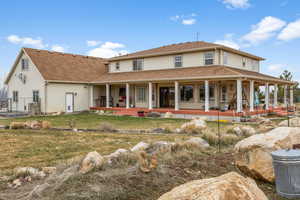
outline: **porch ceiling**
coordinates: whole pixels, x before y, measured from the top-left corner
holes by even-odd
[[[287,84],[291,85],[295,83],[287,81],[274,77],[256,72],[252,71],[245,70],[224,66],[214,66],[197,67],[175,68],[173,69],[155,70],[135,71],[131,72],[127,72],[107,73],[102,76],[93,82],[95,84],[113,83],[136,82],[159,82],[178,81],[215,80],[232,80],[241,79],[252,80],[256,80],[260,82],[266,82],[283,84]]]

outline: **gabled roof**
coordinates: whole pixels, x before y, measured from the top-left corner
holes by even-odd
[[[22,48],[21,52],[16,61],[13,67],[6,80],[6,84],[11,76],[17,64],[21,54],[24,53],[28,55],[33,63],[46,81],[68,82],[73,83],[81,82],[85,83],[98,78],[106,71],[105,63],[107,62],[105,59],[79,55],[63,53],[55,52],[51,51],[34,49],[30,48]]]
[[[169,55],[187,52],[191,52],[195,51],[221,49],[238,54],[249,57],[259,60],[263,60],[265,59],[248,53],[225,46],[213,43],[210,43],[202,41],[195,41],[193,42],[189,42],[173,44],[159,47],[141,51],[121,56],[114,57],[109,59],[110,61],[114,61],[127,59],[140,58],[157,56],[164,55]]]
[[[293,82],[287,81],[274,77],[260,73],[252,71],[244,70],[231,67],[223,66],[198,66],[196,67],[191,67],[177,68],[158,70],[148,70],[140,71],[124,72],[108,73],[104,74],[93,81],[93,83],[97,83],[101,84],[106,83],[116,83],[133,82],[154,81],[158,81],[191,80],[219,79],[226,79],[247,78],[256,80],[260,80],[274,82],[278,83],[293,84]]]

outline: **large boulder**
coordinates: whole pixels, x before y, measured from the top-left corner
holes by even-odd
[[[284,127],[289,127],[287,126],[294,127],[300,127],[300,117],[297,117],[289,119],[289,121],[287,120],[285,120],[279,123],[279,126]]]
[[[24,129],[25,127],[25,123],[23,122],[11,122],[10,125],[10,129]]]
[[[207,125],[206,121],[200,118],[196,118],[190,121],[191,122],[184,123],[181,127],[181,132],[188,133],[199,133],[203,131],[203,130],[207,128]]]
[[[235,145],[235,163],[238,168],[244,173],[256,179],[270,182],[274,182],[274,174],[272,162],[271,152],[280,149],[292,149],[294,144],[300,144],[300,128],[279,127],[265,134],[260,134],[254,135],[243,140],[239,142]]]
[[[194,137],[192,138],[191,138],[184,142],[184,144],[194,146],[201,148],[206,148],[210,146],[208,142],[205,140],[199,137]]]
[[[95,168],[100,168],[102,167],[104,163],[104,159],[98,152],[94,151],[87,154],[86,156],[82,161],[80,167],[79,172],[84,174],[89,172],[90,171]]]
[[[192,181],[185,184],[179,186],[175,188],[169,192],[161,196],[158,200],[268,200],[264,193],[258,188],[256,184],[253,180],[249,178],[245,178],[235,172],[231,172],[221,176],[214,178],[198,180]]]
[[[148,148],[149,146],[149,144],[144,142],[141,142],[135,145],[135,146],[131,148],[131,151],[134,152],[142,151]]]

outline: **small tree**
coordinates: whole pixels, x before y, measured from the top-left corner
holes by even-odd
[[[293,77],[292,73],[287,70],[284,70],[280,76],[278,77],[281,79],[289,81],[293,81]],[[283,98],[282,98],[284,95],[284,86],[279,86],[278,89],[278,96],[281,97],[282,102],[283,100]],[[294,89],[298,89],[299,83],[297,82],[294,87]],[[297,92],[294,92],[294,97],[297,96]],[[287,95],[289,96],[289,92]]]

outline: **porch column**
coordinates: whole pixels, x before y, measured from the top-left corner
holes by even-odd
[[[175,110],[179,110],[179,85],[178,81],[175,81]]]
[[[106,108],[109,108],[110,106],[110,84],[106,84]]]
[[[236,94],[237,100],[237,110],[238,114],[240,111],[241,113],[243,109],[242,106],[242,80],[237,80],[237,90],[236,88],[237,92],[237,96]]]
[[[130,107],[130,84],[128,83],[126,83],[126,109],[129,109]]]
[[[269,83],[266,83],[265,86],[265,109],[268,110],[269,108]]]
[[[290,86],[290,106],[293,106],[294,104],[294,93],[293,86]]]
[[[254,80],[251,80],[250,83],[250,112],[253,112],[254,110]]]
[[[209,81],[207,80],[205,80],[205,112],[209,112]]]
[[[287,101],[287,85],[284,85],[284,106],[287,106],[288,102]]]
[[[148,93],[149,91],[148,96],[148,100],[149,106],[148,104],[148,109],[151,110],[153,109],[153,98],[152,100],[153,87],[152,82],[149,82],[148,89]]]
[[[90,87],[90,107],[94,107],[94,87],[92,84]]]
[[[277,108],[278,106],[278,84],[275,84],[274,87],[274,108]]]

